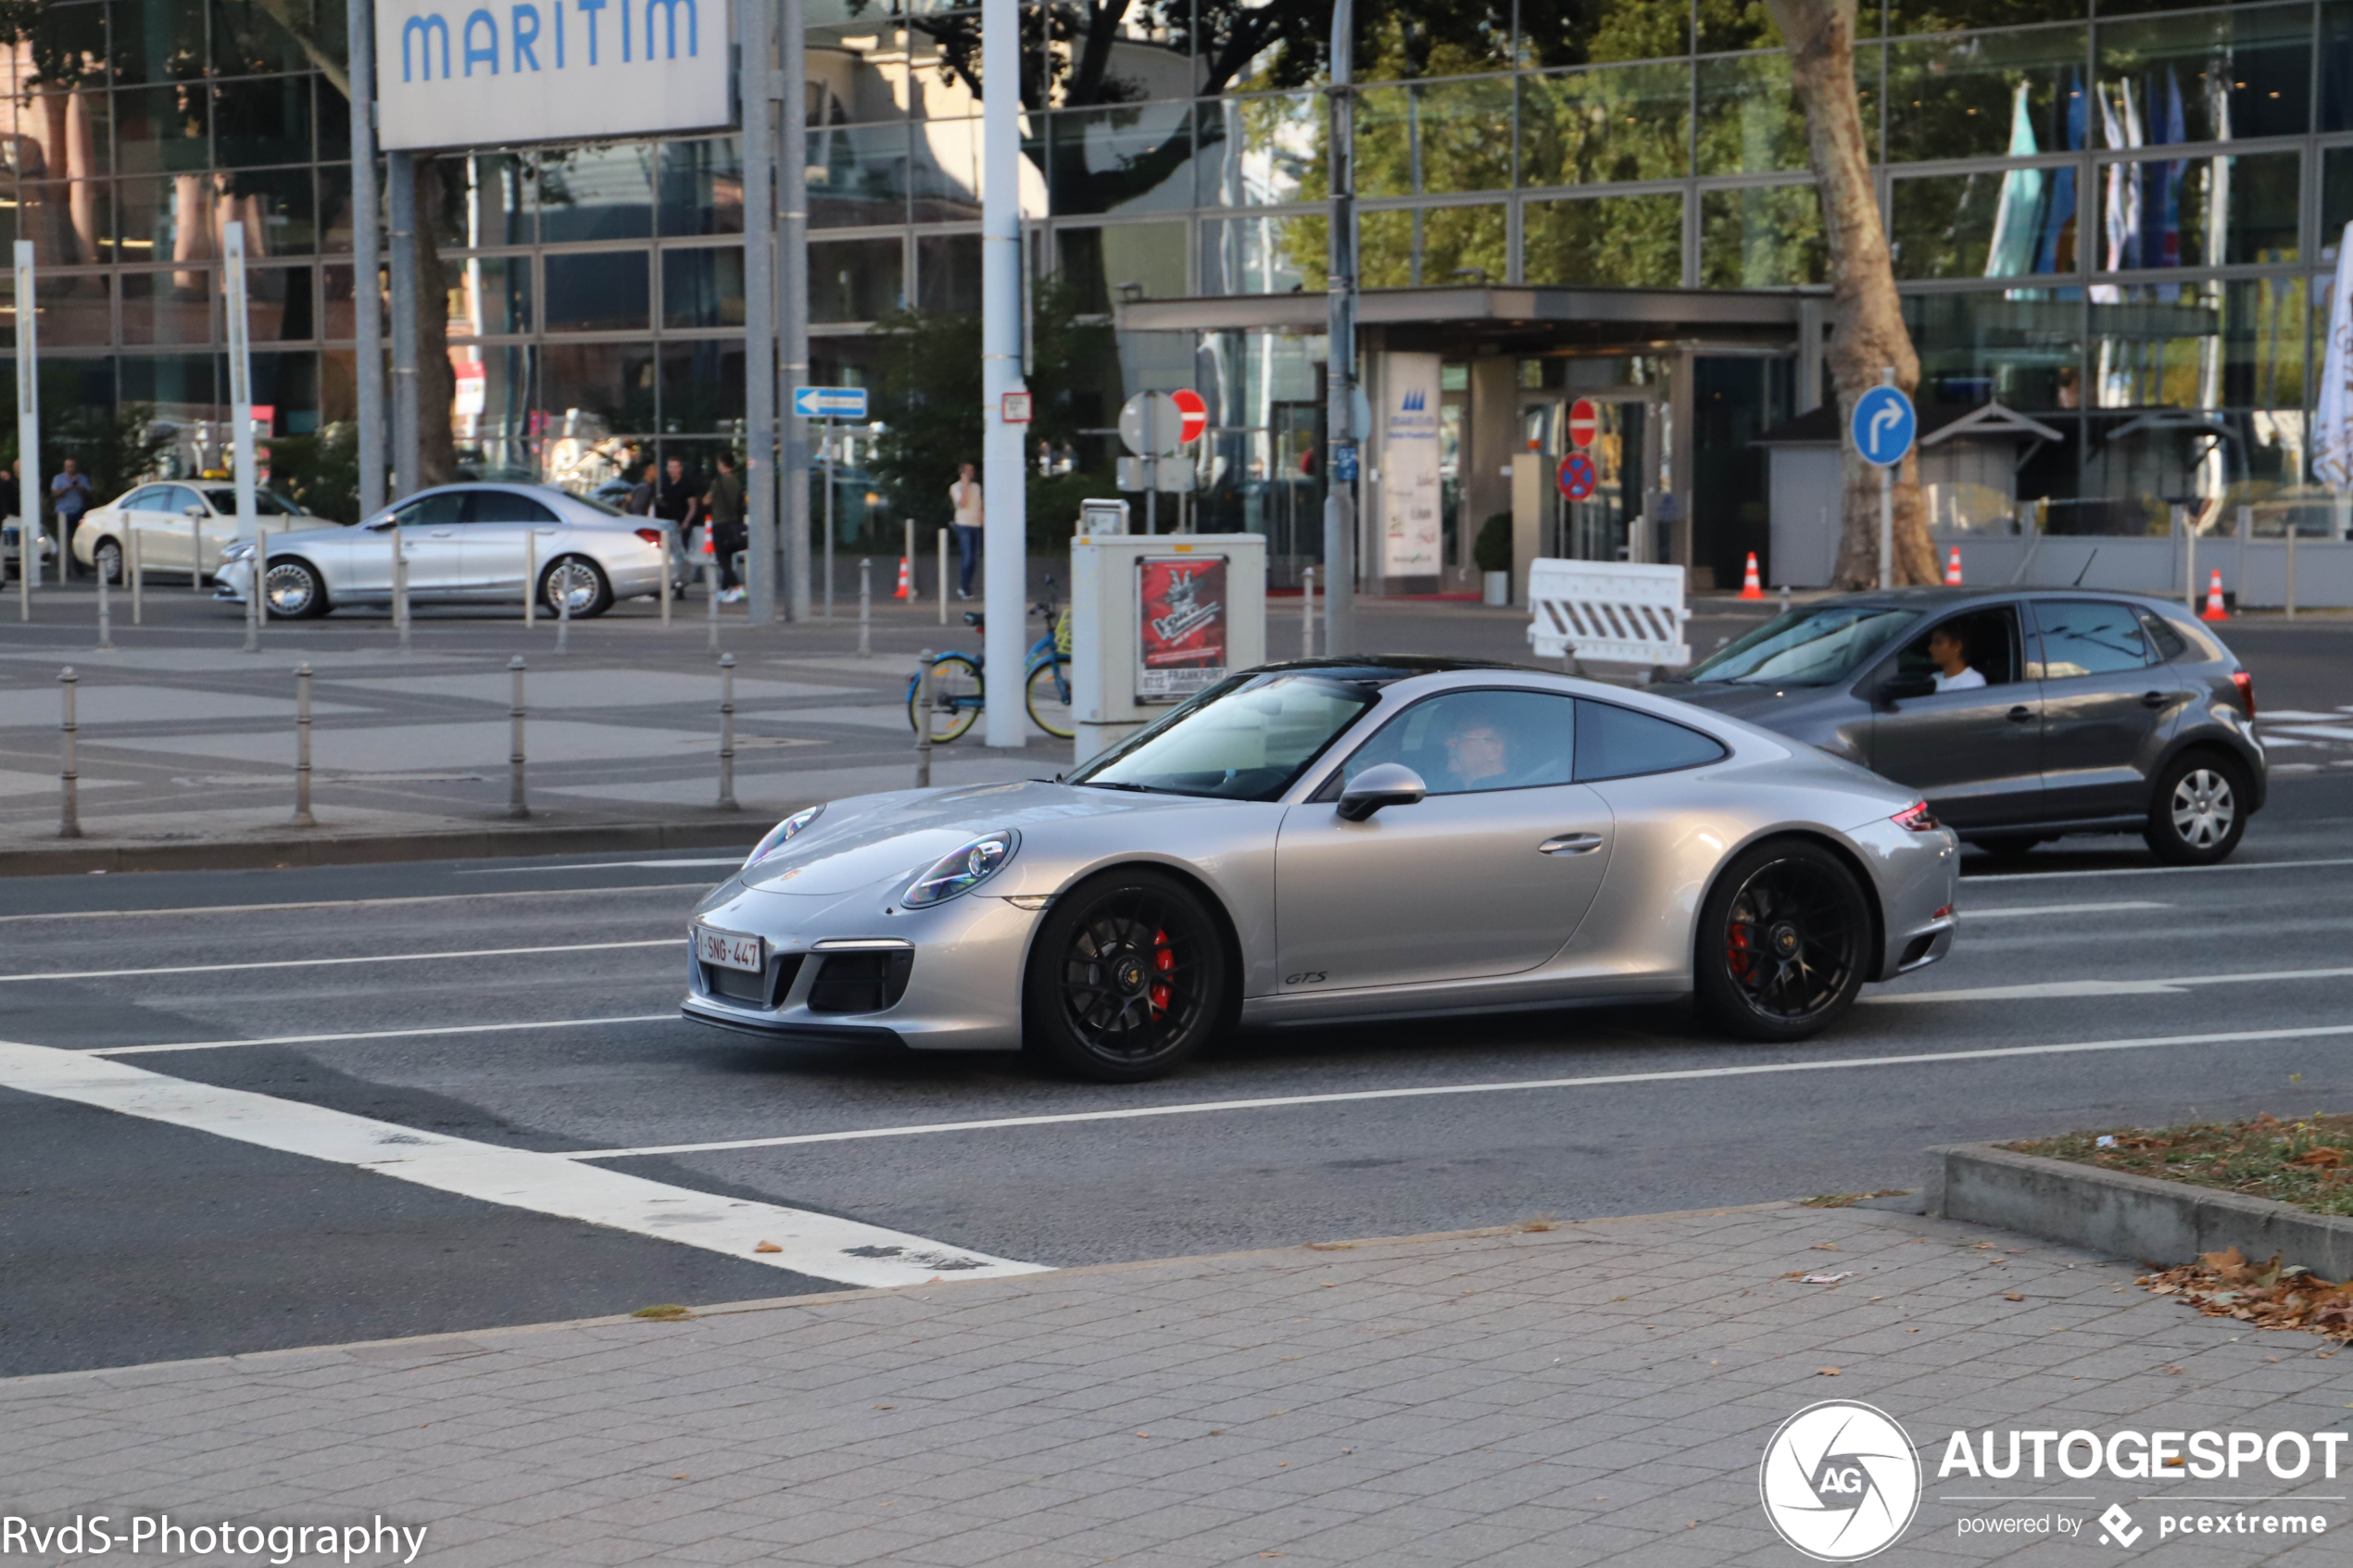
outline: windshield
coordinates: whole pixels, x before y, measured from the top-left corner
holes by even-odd
[[[1072,784],[1243,800],[1273,800],[1378,697],[1375,686],[1310,671],[1282,671],[1235,677],[1209,690],[1072,774]]]
[[[1854,671],[1917,618],[1914,610],[1866,605],[1829,605],[1785,612],[1691,668],[1685,678],[1694,682],[1781,684],[1820,684],[1835,681]]]
[[[268,490],[257,487],[255,494],[255,510],[260,516],[303,516],[296,506]],[[237,510],[234,488],[218,488],[206,491],[215,510],[224,516],[234,516]]]

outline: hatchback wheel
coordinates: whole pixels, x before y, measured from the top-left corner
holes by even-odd
[[[1197,1053],[1225,1024],[1232,982],[1221,931],[1199,897],[1173,877],[1139,868],[1107,873],[1058,897],[1048,911],[1035,942],[1025,986],[1024,1019],[1026,1039],[1073,1075],[1102,1082],[1135,1082],[1165,1074]]]
[[[1752,1040],[1786,1041],[1808,1037],[1835,1021],[1852,1003],[1869,970],[1872,923],[1866,896],[1854,872],[1830,850],[1808,841],[1782,840],[1758,845],[1738,856],[1722,871],[1703,907],[1695,958],[1694,990],[1702,1013],[1725,1031]]]
[[[2235,849],[2246,827],[2247,786],[2242,770],[2235,764],[2208,752],[2179,758],[2159,775],[2144,836],[2158,859],[2177,865],[2210,865],[2224,859]]]

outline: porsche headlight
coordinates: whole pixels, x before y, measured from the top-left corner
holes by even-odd
[[[993,875],[1013,859],[1019,846],[1019,834],[1010,829],[981,836],[937,862],[910,886],[901,901],[905,908],[917,909],[933,906],[969,891]]]
[[[746,870],[782,849],[789,841],[814,822],[823,813],[824,807],[821,805],[801,810],[786,819],[768,833],[752,850],[744,864]]]

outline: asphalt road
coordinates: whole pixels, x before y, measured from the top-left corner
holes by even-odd
[[[0,1088],[0,1375],[136,1362],[837,1288],[846,1280],[789,1235],[773,1262],[666,1239],[661,1223],[585,1224],[564,1194],[616,1173],[637,1198],[786,1225],[835,1215],[938,1245],[866,1252],[950,1258],[957,1248],[1048,1267],[1565,1216],[1642,1212],[1912,1185],[1931,1143],[2245,1113],[2345,1108],[2353,1081],[2345,932],[2353,910],[2353,736],[2281,751],[2272,800],[2233,862],[2213,871],[2158,870],[2135,840],[2082,840],[2000,867],[1972,856],[1953,960],[1884,988],[1824,1039],[1784,1050],[1718,1041],[1677,1006],[1249,1035],[1175,1078],[1130,1088],[1066,1084],[1017,1057],[936,1058],[779,1049],[678,1021],[681,913],[721,868],[696,855],[0,882],[0,1049],[54,1080],[37,1093]],[[2353,703],[2353,638],[2338,629],[2238,633],[2267,704],[2322,714]],[[457,1154],[438,1185],[383,1173],[422,1142]]]

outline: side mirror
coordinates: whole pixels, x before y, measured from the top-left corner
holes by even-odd
[[[1411,769],[1397,763],[1381,763],[1366,769],[1345,786],[1336,810],[1342,821],[1364,822],[1386,807],[1417,804],[1425,798],[1428,789],[1422,778]]]
[[[1933,677],[1926,675],[1913,675],[1896,674],[1884,681],[1880,689],[1881,698],[1886,702],[1923,696],[1933,694],[1936,688]]]
[[[203,520],[208,514],[206,508],[199,504],[192,504],[183,508],[183,515],[193,519]]]

